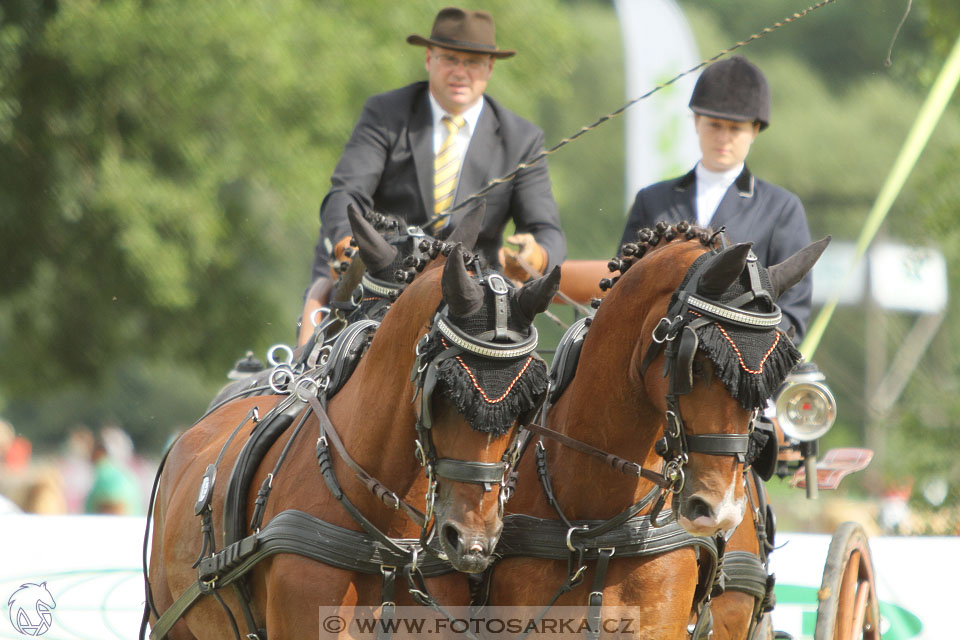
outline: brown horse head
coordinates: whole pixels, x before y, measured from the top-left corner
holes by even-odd
[[[757,262],[747,243],[719,249],[716,236],[684,224],[674,227],[664,226],[641,235],[641,243],[629,248],[622,275],[600,307],[591,332],[612,321],[611,315],[634,325],[629,384],[642,391],[635,399],[646,443],[654,443],[658,429],[663,435],[645,462],[650,466],[663,464],[664,474],[673,481],[674,507],[679,523],[693,535],[710,535],[733,529],[741,521],[745,506],[742,472],[749,455],[753,413],[763,406],[801,356],[778,326],[780,315],[775,299],[810,270],[829,240],[822,240],[768,271]]]
[[[547,388],[546,364],[536,355],[537,335],[532,319],[549,305],[559,285],[559,270],[514,289],[499,273],[488,271],[473,275],[466,269],[459,245],[449,255],[442,276],[443,304],[418,347],[421,388],[418,442],[431,484],[428,490],[428,514],[432,510],[434,530],[450,563],[461,572],[480,572],[487,568],[502,528],[503,503],[507,497],[501,487],[511,466],[518,423],[529,420],[541,404]]]

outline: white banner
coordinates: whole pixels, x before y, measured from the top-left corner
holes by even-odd
[[[0,639],[20,640],[25,635],[40,635],[50,640],[130,640],[137,636],[144,600],[140,557],[145,519],[132,517],[0,515],[0,602],[2,609]],[[884,640],[936,640],[957,637],[952,605],[954,594],[953,579],[960,553],[960,538],[878,537],[870,540],[883,621]],[[773,614],[775,628],[791,633],[796,640],[812,638],[816,617],[816,594],[821,584],[823,567],[830,541],[827,535],[779,533],[771,565],[777,577],[777,606]]]
[[[695,132],[692,112],[687,107],[698,73],[687,76],[630,107],[625,114],[625,184],[626,192],[624,213],[629,212],[638,190],[655,182],[684,174],[691,169],[700,157],[699,143]],[[692,32],[683,13],[673,0],[615,0],[614,4],[620,21],[624,53],[625,90],[627,100],[636,99],[697,64],[701,61]]]

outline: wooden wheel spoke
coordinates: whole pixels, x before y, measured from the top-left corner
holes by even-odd
[[[867,613],[872,592],[871,584],[867,582],[860,582],[857,587],[853,613],[853,622],[851,640],[859,638],[867,621]]]
[[[815,631],[815,640],[879,640],[879,611],[872,564],[867,536],[861,527],[855,523],[849,522],[841,524],[832,538],[825,565],[823,580],[819,595],[818,615]]]

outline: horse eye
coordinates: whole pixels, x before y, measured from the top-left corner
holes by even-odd
[[[705,376],[705,369],[702,360],[698,359],[694,359],[692,364],[692,368],[693,376],[697,379],[703,379]]]

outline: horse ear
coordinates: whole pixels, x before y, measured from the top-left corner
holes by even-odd
[[[701,275],[697,287],[697,293],[709,298],[716,298],[724,292],[735,282],[742,272],[746,264],[746,259],[753,243],[749,242],[734,245],[723,250],[717,255],[709,259],[710,261]]]
[[[527,321],[526,324],[532,324],[536,315],[546,310],[558,291],[561,277],[561,270],[558,264],[550,273],[525,283],[517,292],[514,299],[520,312]]]
[[[470,276],[464,264],[462,246],[458,243],[450,253],[445,263],[441,283],[443,300],[447,303],[451,314],[458,317],[470,316],[480,310],[484,300],[484,292],[482,287]]]
[[[468,250],[473,250],[478,239],[484,216],[486,207],[486,199],[475,202],[471,209],[464,213],[453,232],[449,236],[446,241],[451,244],[460,243]]]
[[[377,272],[389,266],[394,260],[398,252],[397,248],[389,244],[382,236],[363,216],[356,207],[350,204],[347,209],[348,218],[353,236],[357,243],[359,251],[364,263],[371,272]]]
[[[829,235],[809,245],[778,264],[768,268],[768,275],[771,283],[773,299],[778,299],[780,295],[800,281],[814,265],[832,239]]]

